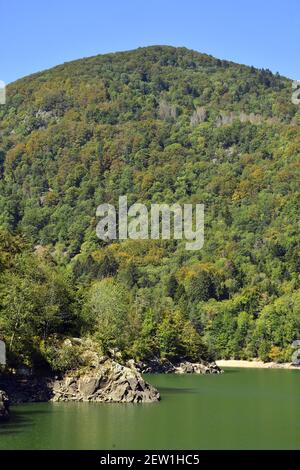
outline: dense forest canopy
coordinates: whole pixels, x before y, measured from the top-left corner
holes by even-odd
[[[146,359],[154,356],[170,358],[242,358],[259,357],[264,360],[290,361],[292,341],[300,335],[300,190],[300,107],[292,103],[292,82],[277,74],[221,60],[183,48],[153,46],[132,51],[98,56],[71,62],[17,81],[7,88],[7,105],[0,106],[0,333],[9,345],[11,363],[47,364],[58,371],[70,367],[79,359],[61,341],[68,336],[87,335],[96,340],[103,350],[113,347],[120,348],[125,356]],[[96,237],[96,207],[104,201],[117,205],[120,195],[128,195],[128,203],[205,203],[205,244],[201,251],[187,251],[182,241],[138,240],[103,242]]]

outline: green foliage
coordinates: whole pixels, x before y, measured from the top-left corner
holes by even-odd
[[[82,351],[80,347],[72,345],[69,340],[63,342],[56,337],[52,337],[47,341],[42,341],[40,345],[40,351],[44,360],[50,367],[53,372],[58,373],[64,373],[71,370],[76,370],[82,364],[81,357]]]
[[[7,104],[0,109],[0,224],[5,230],[0,235],[0,329],[13,353],[30,363],[39,342],[56,333],[66,335],[79,334],[80,329],[96,338],[106,348],[119,347],[128,355],[143,358],[153,355],[196,358],[202,356],[246,358],[258,356],[265,360],[289,360],[291,341],[300,336],[298,300],[300,285],[299,183],[300,177],[300,151],[299,108],[291,103],[291,81],[270,72],[223,61],[182,48],[154,46],[129,52],[94,57],[68,63],[18,81],[7,87]],[[200,252],[187,252],[182,241],[130,241],[103,243],[96,238],[96,207],[103,202],[117,204],[118,196],[128,195],[128,202],[205,203],[205,244]],[[46,251],[47,255],[39,259],[38,248]]]
[[[61,274],[56,266],[39,257],[28,252],[15,252],[14,243],[18,246],[18,238],[9,249],[12,251],[10,261],[0,275],[0,331],[8,345],[10,354],[19,356],[25,362],[30,364],[36,354],[36,338],[46,339],[54,333],[74,333],[80,329],[80,322],[76,307],[77,307],[76,295],[70,282],[65,275]],[[8,240],[13,240],[12,236],[8,235]],[[1,233],[2,237],[6,235]]]
[[[93,331],[95,337],[100,341],[104,353],[114,346],[123,350],[126,336],[128,304],[128,293],[123,286],[119,284],[111,278],[107,278],[93,283],[87,294],[87,299],[84,308],[86,315],[86,319],[91,331]]]
[[[173,274],[169,277],[167,285],[167,293],[170,297],[174,299],[176,297],[178,290],[179,285],[175,276]]]
[[[258,353],[263,359],[272,360],[287,360],[285,352],[291,353],[287,346],[291,345],[295,337],[295,331],[300,332],[300,292],[299,290],[291,295],[286,295],[277,299],[271,304],[264,307],[255,325],[253,336],[253,347],[258,349]]]

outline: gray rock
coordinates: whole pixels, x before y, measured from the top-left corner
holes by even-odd
[[[189,374],[218,374],[224,372],[214,363],[202,362],[192,363],[188,361],[184,361],[180,363],[173,364],[167,359],[154,358],[147,361],[147,363],[138,363],[136,366],[139,371],[143,373],[166,373]],[[133,363],[134,367],[134,361],[130,360],[127,364],[131,367]]]
[[[191,363],[187,361],[186,361],[177,366],[175,372],[178,374],[192,374],[190,373],[197,374],[218,374],[224,372],[214,363],[209,363],[205,364],[201,363]]]
[[[81,394],[85,397],[88,397],[93,395],[99,387],[100,377],[96,377],[82,376],[78,381],[78,389]]]
[[[105,402],[131,403],[154,402],[159,400],[160,396],[157,390],[145,381],[132,362],[130,363],[130,367],[123,366],[112,359],[106,358],[104,362],[100,360],[97,369],[92,369],[88,371],[83,375],[73,376],[71,377],[67,376],[53,383],[53,394],[52,401],[82,401]]]

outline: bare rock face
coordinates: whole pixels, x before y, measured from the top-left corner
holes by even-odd
[[[193,363],[188,361],[184,361],[179,363],[173,364],[169,360],[156,358],[150,360],[146,363],[139,363],[137,366],[138,370],[144,373],[164,373],[171,374],[169,373],[184,374],[219,374],[224,372],[215,362],[207,363],[209,362],[201,362]]]
[[[7,395],[4,391],[0,390],[0,421],[4,421],[9,419],[9,399]]]
[[[69,375],[60,380],[56,380],[53,384],[52,390],[53,394],[52,401],[58,402],[65,401],[115,402],[122,403],[147,403],[159,401],[160,396],[157,390],[145,381],[132,362],[129,362],[128,367],[124,366],[109,358],[104,357],[95,368],[84,373]]]
[[[180,374],[191,374],[189,373],[198,374],[218,374],[223,373],[223,369],[222,371],[215,363],[209,363],[205,364],[201,363],[192,363],[185,361],[187,362],[180,363],[180,365],[176,368],[175,373]]]

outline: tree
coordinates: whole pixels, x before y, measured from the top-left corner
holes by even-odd
[[[147,360],[159,356],[159,349],[158,340],[156,335],[157,331],[157,325],[155,312],[151,308],[146,311],[138,337],[134,342],[133,349],[132,351],[135,357],[139,360]]]
[[[110,278],[94,282],[87,293],[85,307],[84,305],[85,317],[94,335],[100,342],[104,351],[112,347],[123,348],[126,344],[127,334],[126,330],[129,301],[128,291],[122,285]]]
[[[45,260],[38,259],[36,255],[24,254],[17,254],[13,261],[13,269],[4,271],[0,277],[0,326],[8,345],[9,353],[19,356],[19,361],[25,360],[28,364],[33,361],[34,352],[40,340],[44,340],[54,333],[65,334],[75,334],[79,332],[80,322],[75,307],[75,295],[71,288],[66,275],[61,275],[54,266],[48,266]]]
[[[133,261],[129,261],[124,267],[119,270],[118,277],[119,278],[121,282],[123,282],[126,287],[130,289],[134,287],[136,284],[138,280],[138,270],[136,265]]]
[[[189,288],[189,292],[190,298],[194,301],[206,301],[215,296],[215,289],[211,275],[207,270],[201,270],[200,272],[191,278]]]
[[[0,318],[1,330],[8,341],[8,346],[10,351],[21,352],[23,344],[33,336],[32,321],[35,309],[35,300],[33,290],[27,280],[21,278],[17,275],[13,273],[9,273],[1,277],[1,283],[2,287],[1,292],[1,305]]]
[[[177,293],[179,285],[177,280],[175,276],[173,274],[169,277],[167,287],[167,295],[174,299]]]

